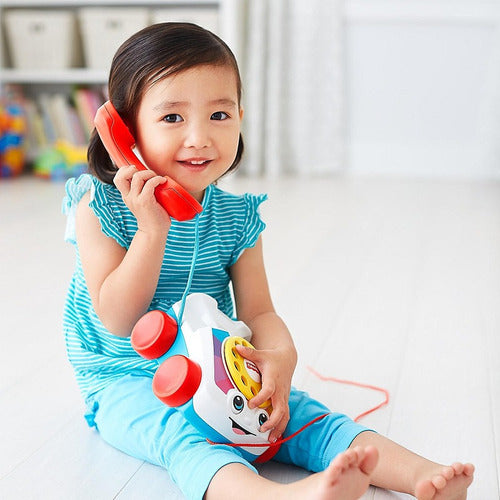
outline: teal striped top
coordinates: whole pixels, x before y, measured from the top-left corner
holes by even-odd
[[[124,203],[120,193],[115,187],[101,182],[86,173],[77,179],[70,179],[66,185],[66,195],[63,202],[63,212],[67,215],[66,240],[74,244],[76,249],[76,263],[65,303],[63,326],[68,357],[75,370],[77,382],[85,399],[127,373],[139,370],[153,374],[157,367],[157,360],[145,360],[137,355],[131,346],[129,338],[118,337],[108,332],[94,311],[86,285],[75,236],[75,216],[76,206],[86,192],[91,191],[90,206],[100,221],[103,233],[115,239],[123,248],[128,248],[137,230],[136,219]],[[265,225],[259,216],[259,205],[266,199],[267,195],[233,195],[211,184],[206,190],[202,204],[203,211],[199,219],[199,251],[190,292],[203,292],[215,297],[220,309],[230,317],[234,315],[233,303],[230,291],[230,268],[246,248],[254,246]],[[169,231],[158,285],[150,308],[166,311],[181,298],[187,283],[194,245],[195,220],[180,222],[173,219]]]

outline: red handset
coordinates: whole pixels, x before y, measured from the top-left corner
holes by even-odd
[[[133,165],[140,170],[148,169],[139,159],[132,149],[135,144],[135,140],[127,127],[110,101],[106,101],[98,110],[94,119],[94,125],[107,151],[117,167]],[[155,189],[155,195],[157,200],[174,219],[181,221],[190,220],[202,211],[202,205],[181,186],[171,178],[166,177],[167,181]]]

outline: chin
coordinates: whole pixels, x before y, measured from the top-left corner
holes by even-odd
[[[193,172],[189,171],[185,172],[176,173],[170,176],[191,194],[194,196],[198,193],[203,193],[207,186],[213,182],[213,179],[205,177],[202,172]]]

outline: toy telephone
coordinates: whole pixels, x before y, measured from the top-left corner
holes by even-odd
[[[133,165],[140,170],[148,169],[140,160],[134,152],[135,140],[111,102],[107,100],[98,110],[94,119],[94,124],[99,135],[111,158],[118,167]],[[166,177],[167,182],[158,186],[155,190],[156,199],[174,219],[181,221],[190,220],[202,211],[202,206],[181,186],[171,178]]]
[[[248,401],[261,390],[261,375],[256,365],[240,355],[236,349],[237,345],[252,347],[249,341],[252,332],[243,322],[232,320],[219,310],[215,299],[205,294],[193,293],[187,296],[185,310],[179,325],[180,302],[173,305],[167,313],[159,310],[152,310],[139,319],[132,332],[131,343],[136,352],[146,359],[156,359],[158,364],[152,383],[153,392],[163,403],[182,412],[186,419],[208,439],[220,443],[233,443],[247,460],[261,463],[271,458],[278,451],[279,446],[270,446],[268,441],[269,431],[261,432],[260,428],[269,418],[272,412],[271,401],[267,401],[257,408],[249,408]]]

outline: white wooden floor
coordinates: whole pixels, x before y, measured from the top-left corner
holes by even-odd
[[[365,390],[319,381],[305,369],[309,364],[324,374],[379,385],[390,390],[391,404],[365,419],[364,423],[421,454],[440,462],[473,461],[478,470],[468,498],[475,500],[499,499],[500,427],[500,183],[486,183],[383,179],[340,178],[336,179],[261,181],[234,179],[223,183],[236,191],[269,192],[270,200],[261,208],[268,225],[264,238],[269,276],[277,308],[293,332],[300,358],[294,382],[336,409],[354,416],[379,401],[380,395]],[[182,499],[165,471],[124,455],[102,442],[97,434],[88,428],[82,416],[83,408],[64,350],[61,329],[61,314],[65,291],[72,270],[73,250],[63,242],[64,219],[60,212],[63,185],[29,178],[0,182],[0,318],[2,346],[0,350],[0,499]],[[263,467],[262,474],[284,482],[305,476],[304,471],[271,463]],[[363,499],[401,499],[407,496],[371,489]]]

